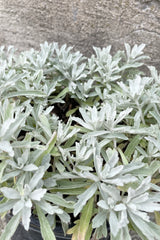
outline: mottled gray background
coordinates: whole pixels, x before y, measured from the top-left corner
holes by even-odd
[[[113,51],[123,48],[124,41],[133,44],[145,43],[147,46],[145,51],[151,58],[151,64],[158,66],[160,61],[160,53],[159,49],[160,43],[160,0],[44,0],[0,0],[0,45],[14,45],[20,50],[24,50],[33,47],[38,48],[39,44],[47,40],[48,42],[57,41],[61,44],[68,43],[69,45],[73,45],[87,56],[91,54],[92,50],[92,45],[100,47],[111,45],[113,46]]]

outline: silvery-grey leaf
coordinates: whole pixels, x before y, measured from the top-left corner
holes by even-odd
[[[108,163],[111,168],[112,168],[117,164],[119,159],[118,157],[118,153],[114,148],[113,150],[110,148],[109,147],[106,151],[106,153],[108,157]]]
[[[77,165],[77,168],[82,171],[93,171],[93,168],[92,168],[88,166],[87,166],[83,165],[85,166],[81,165]]]
[[[104,183],[103,182],[100,186],[102,191],[106,192],[109,196],[110,196],[116,201],[121,201],[120,190],[119,191],[116,187],[109,185],[108,185]],[[106,198],[105,200],[107,200]]]
[[[25,171],[35,171],[39,168],[35,165],[33,164],[29,164],[27,165],[22,169]]]
[[[130,199],[131,199],[140,195],[141,194],[142,194],[148,190],[150,189],[150,185],[151,177],[146,177],[148,178],[145,178],[137,189],[135,189],[129,188],[128,191],[128,195],[127,200],[129,203]]]
[[[30,208],[32,207],[32,204],[31,199],[27,199],[25,202],[25,207]]]
[[[109,171],[106,177],[107,178],[112,178],[119,174],[120,172],[121,174],[121,170],[122,171],[124,166],[123,165],[117,166],[111,169],[110,172]]]
[[[97,204],[98,206],[104,210],[108,210],[109,208],[109,207],[105,201],[104,200],[100,200]],[[104,214],[104,211],[103,212]],[[105,213],[105,215],[106,215],[106,214]]]
[[[83,171],[85,172],[80,173],[82,172],[76,174],[83,178],[89,179],[95,182],[97,182],[101,180],[98,176],[88,171]]]
[[[118,204],[114,207],[115,212],[116,211],[121,211],[126,210],[126,206],[122,203],[120,203]]]
[[[125,184],[137,181],[137,178],[136,177],[129,174],[127,175],[123,175],[125,176],[121,175],[116,177],[112,179],[109,178],[103,179],[103,182],[111,184],[114,184],[118,186],[124,186],[124,184]]]
[[[118,233],[115,237],[112,235],[111,236],[112,240],[118,240],[116,239],[121,240],[125,240],[123,239],[127,240],[131,240],[131,236],[129,231],[128,226],[121,228]]]
[[[153,229],[152,223],[146,222],[142,220],[142,219],[138,217],[134,214],[133,213],[129,213],[129,215],[131,219],[133,226],[135,225],[139,230],[140,231],[146,236],[146,239],[151,240],[156,240],[154,239],[158,240],[160,235],[160,229],[158,225],[157,224],[157,228]]]
[[[143,49],[145,48],[145,44],[141,43],[143,44],[140,44],[139,46],[136,44],[134,45],[131,51],[131,57],[134,59],[138,56],[143,54]]]
[[[136,206],[138,210],[143,211],[149,212],[160,211],[160,204],[159,203],[155,203],[151,201],[148,199],[149,200],[141,203],[137,203]]]
[[[21,182],[18,186],[17,184],[18,191],[23,195],[26,197],[27,196],[28,197],[31,192],[31,189],[29,185],[28,184],[22,185],[22,184]]]
[[[40,188],[42,189],[37,189],[32,192],[31,191],[30,198],[33,200],[39,201],[42,199],[40,198],[44,198],[43,197],[47,191],[47,189],[44,189]]]
[[[109,217],[109,221],[110,229],[114,237],[115,236],[119,233],[118,232],[120,227],[119,225],[119,221],[115,212],[113,211],[111,211]]]
[[[92,222],[92,226],[93,228],[97,228],[103,225],[106,220],[107,216],[105,211],[102,211],[98,212],[98,214],[93,218]]]
[[[20,170],[14,170],[9,173],[5,174],[4,175],[1,180],[1,184],[2,183],[6,181],[11,178],[18,176],[20,174]]]
[[[51,214],[52,215],[56,213],[57,214],[62,214],[63,212],[64,211],[57,206],[54,206],[49,203],[46,201],[42,199],[42,200],[35,203],[39,206],[40,206],[41,210],[42,209],[47,213]]]
[[[20,212],[19,214],[16,215],[12,217],[6,226],[1,236],[1,240],[10,240],[13,235],[15,232],[19,224],[21,216]]]
[[[95,168],[99,178],[101,177],[101,174],[103,162],[103,158],[99,155],[97,153],[97,156],[95,152],[94,154],[95,155],[94,158],[94,162]]]
[[[70,215],[64,211],[62,211],[64,212],[60,214],[60,213],[57,214],[63,223],[64,223],[68,224],[70,221]]]
[[[22,223],[24,227],[24,228],[27,232],[29,229],[30,222],[31,212],[31,208],[25,207],[22,209]]]
[[[51,177],[52,178],[48,178],[44,180],[44,186],[48,188],[47,189],[51,187],[55,187],[57,184],[55,179]]]
[[[20,195],[18,191],[12,188],[5,187],[1,187],[3,188],[0,188],[0,190],[6,198],[11,199],[19,199],[20,197]]]
[[[36,187],[38,183],[42,178],[45,172],[45,171],[44,167],[39,167],[39,168],[34,174],[29,183],[29,185],[32,191],[35,187]]]
[[[144,165],[146,164],[142,162],[130,162],[129,164],[125,165],[122,171],[122,174],[129,173],[131,173],[135,170],[142,169],[140,168],[146,167],[148,167]]]
[[[129,215],[133,213],[134,215],[140,218],[146,222],[149,222],[150,221],[150,217],[149,216],[146,212],[140,211],[136,209],[136,205],[135,205],[131,203],[127,204],[127,206],[128,207],[127,211],[129,214]]]
[[[17,202],[17,200],[8,200],[7,202],[3,203],[0,204],[0,213],[3,213],[8,211],[13,208],[13,207]]]
[[[14,156],[14,152],[12,147],[9,141],[0,141],[0,151],[3,151],[8,153],[10,157],[13,157]]]
[[[146,192],[142,194],[137,196],[138,197],[134,197],[132,200],[132,203],[135,203],[136,205],[140,203],[144,203],[145,201],[149,200],[149,192]]]
[[[95,184],[92,184],[85,192],[78,196],[78,200],[76,204],[75,203],[74,216],[77,216],[80,211],[81,211],[83,207],[90,198],[94,195],[97,190],[97,184],[93,183]]]
[[[133,109],[131,108],[127,108],[127,109],[121,112],[120,113],[119,115],[114,122],[115,126],[116,125],[124,119]]]
[[[15,215],[19,212],[25,207],[25,203],[24,200],[20,200],[16,202],[16,203],[13,207],[13,215]]]
[[[127,227],[128,227],[129,222],[128,215],[126,210],[127,209],[123,210],[119,213],[120,217],[120,221],[119,224],[120,222],[120,227],[124,227],[122,228]]]

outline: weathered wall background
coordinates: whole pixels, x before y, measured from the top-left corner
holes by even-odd
[[[111,44],[114,51],[123,47],[124,42],[127,42],[131,44],[139,44],[143,42],[147,45],[145,52],[151,56],[152,64],[157,65],[160,61],[160,53],[159,49],[160,45],[160,0],[44,0],[0,0],[0,45],[14,45],[20,50],[24,50],[33,47],[37,48],[39,44],[47,40],[48,42],[57,41],[61,44],[66,43],[76,46],[74,47],[89,56],[92,51],[92,45],[103,47]]]

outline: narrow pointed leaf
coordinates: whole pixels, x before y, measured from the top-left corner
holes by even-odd
[[[8,211],[13,208],[14,204],[18,201],[16,200],[10,200],[6,202],[0,204],[0,213],[3,213]]]
[[[87,190],[77,197],[80,199],[78,201],[75,205],[74,216],[77,216],[80,211],[81,211],[83,207],[90,198],[92,198],[92,197],[95,193],[97,189],[97,185],[96,184],[92,184]]]
[[[20,91],[12,92],[8,94],[6,94],[8,95],[4,97],[10,98],[11,97],[24,96],[39,97],[46,97],[47,95],[41,91],[35,90],[25,90],[27,91],[23,90],[25,91]]]
[[[124,153],[124,155],[128,158],[126,159],[130,159],[131,156],[134,152],[136,147],[139,143],[141,139],[142,138],[138,135],[136,135],[132,140],[127,147],[127,148]]]
[[[48,221],[40,207],[37,205],[36,204],[36,208],[38,216],[40,223],[41,235],[42,233],[43,240],[56,240],[55,236]]]
[[[20,221],[21,213],[20,213],[16,215],[11,218],[11,219],[6,226],[5,229],[0,238],[0,240],[10,240],[13,235],[15,232],[17,228]]]
[[[78,240],[84,240],[86,239],[86,235],[88,231],[90,223],[90,222],[93,212],[94,197],[92,197],[87,203],[83,209],[81,213],[80,222],[80,229],[79,229],[80,231],[78,235]]]
[[[54,132],[49,142],[47,143],[46,148],[36,160],[35,163],[37,166],[40,166],[42,161],[43,157],[51,152],[54,147],[54,146],[56,142],[57,136],[56,132]]]

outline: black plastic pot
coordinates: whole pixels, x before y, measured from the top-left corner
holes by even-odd
[[[11,240],[43,240],[40,230],[39,220],[33,215],[32,217],[31,215],[31,220],[30,227],[28,231],[26,231],[21,223],[19,225],[16,231],[12,237]],[[57,240],[71,240],[71,236],[69,235],[64,236],[64,233],[60,223],[55,227],[54,232],[56,239]],[[8,214],[6,217],[7,221],[9,221],[11,217],[11,214]]]
[[[31,217],[31,221],[29,231],[26,231],[21,223],[19,225],[15,233],[12,237],[11,240],[43,240],[40,230],[39,220],[34,215]],[[64,233],[60,223],[59,223],[54,230],[54,235],[55,233],[56,240],[71,240],[71,235],[68,235],[64,236]],[[9,214],[6,216],[6,220],[9,221],[11,217],[11,214]],[[107,239],[106,238],[100,239],[102,240],[108,240],[110,239],[108,235]]]

